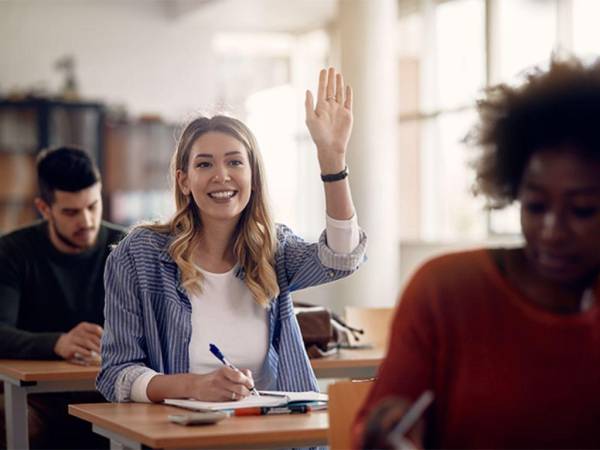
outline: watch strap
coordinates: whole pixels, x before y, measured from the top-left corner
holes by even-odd
[[[343,170],[337,173],[331,174],[321,174],[321,180],[324,182],[333,182],[345,179],[348,176],[349,172],[347,165]]]

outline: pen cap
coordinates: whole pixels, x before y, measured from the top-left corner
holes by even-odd
[[[224,356],[216,345],[215,345],[211,343],[209,345],[209,351],[219,359],[223,362]]]

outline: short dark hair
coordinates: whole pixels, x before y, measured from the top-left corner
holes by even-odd
[[[552,56],[548,70],[544,70],[538,67],[528,74],[524,83],[520,86],[498,85],[486,89],[486,98],[478,102],[479,123],[466,140],[482,149],[479,157],[474,163],[476,174],[475,192],[487,196],[490,208],[501,208],[511,203],[517,198],[523,173],[533,153],[543,150],[572,150],[587,158],[600,159],[600,59],[586,65],[575,57],[560,58]]]
[[[63,146],[51,149],[43,150],[37,157],[37,167],[38,183],[40,196],[46,203],[51,204],[54,200],[54,191],[58,190],[70,192],[76,192],[89,187],[100,181],[100,175],[98,169],[88,154],[79,148]]]

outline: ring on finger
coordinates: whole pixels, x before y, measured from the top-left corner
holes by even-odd
[[[330,96],[326,98],[326,101],[336,101],[336,98],[334,96]]]

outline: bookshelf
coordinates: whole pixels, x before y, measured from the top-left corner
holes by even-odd
[[[142,119],[108,123],[106,129],[106,150],[105,159],[106,175],[104,179],[107,198],[107,210],[109,210],[109,220],[127,226],[143,220],[164,219],[172,213],[174,202],[170,187],[170,160],[175,147],[179,126],[164,121],[158,118],[142,118]]]
[[[90,153],[103,174],[103,143],[105,120],[104,106],[100,103],[88,102],[71,102],[41,98],[31,98],[20,100],[0,100],[0,234],[4,234],[28,223],[36,218],[37,214],[33,206],[33,200],[37,192],[37,184],[35,168],[35,159],[41,149],[62,145],[72,145],[80,147]]]

